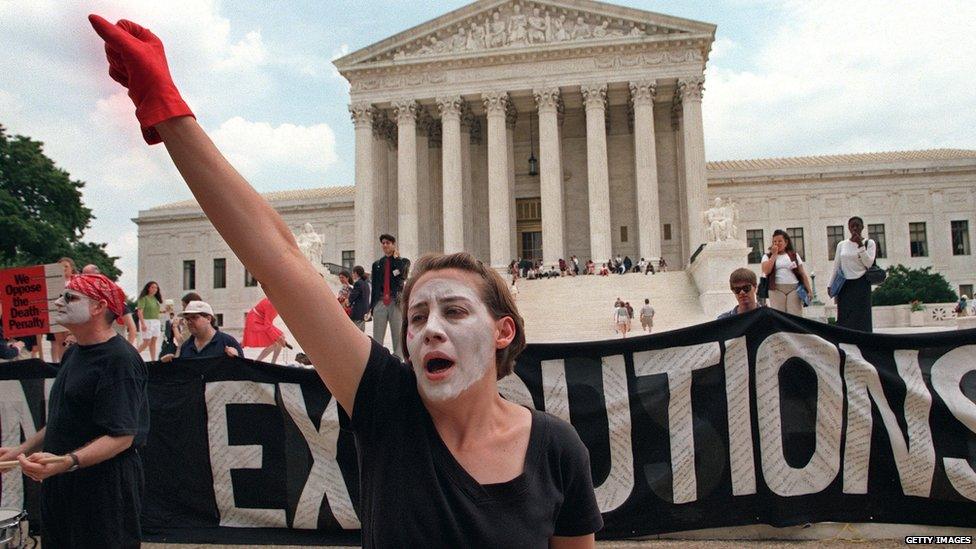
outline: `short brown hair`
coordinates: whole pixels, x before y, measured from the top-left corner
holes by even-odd
[[[409,353],[406,343],[406,336],[409,319],[407,312],[411,292],[417,281],[427,272],[448,269],[455,269],[476,274],[481,278],[482,282],[479,292],[483,301],[492,317],[497,320],[506,317],[511,317],[515,325],[515,336],[507,347],[496,350],[496,379],[501,379],[512,372],[518,355],[524,350],[526,343],[524,331],[524,323],[506,283],[496,271],[488,267],[468,253],[462,252],[451,254],[427,254],[421,257],[411,269],[411,274],[400,295],[402,315],[401,344],[405,357],[409,360]]]
[[[757,276],[753,270],[746,268],[739,268],[732,272],[730,276],[730,285],[733,285],[737,283],[748,283],[754,286],[757,286]]]

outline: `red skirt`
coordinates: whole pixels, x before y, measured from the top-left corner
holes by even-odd
[[[272,324],[267,322],[264,316],[252,309],[246,316],[243,339],[241,343],[243,347],[258,347],[263,348],[268,346],[275,342],[282,336],[283,332]]]

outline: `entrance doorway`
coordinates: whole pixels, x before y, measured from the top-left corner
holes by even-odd
[[[518,256],[533,261],[542,260],[541,205],[541,198],[533,198],[516,199],[516,229],[518,236]]]

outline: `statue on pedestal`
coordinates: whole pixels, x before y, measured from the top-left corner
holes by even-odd
[[[302,253],[317,269],[322,266],[323,248],[324,242],[322,236],[316,233],[311,223],[306,223],[298,234],[296,234],[296,241]]]
[[[738,217],[738,210],[735,204],[730,200],[725,204],[721,198],[715,198],[713,207],[703,213],[704,222],[706,226],[706,233],[710,241],[714,242],[719,241],[734,240],[738,239],[738,228],[735,224]]]

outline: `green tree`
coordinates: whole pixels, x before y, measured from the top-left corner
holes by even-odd
[[[903,305],[915,300],[925,303],[946,303],[956,301],[958,297],[942,274],[931,272],[932,266],[919,269],[911,269],[901,264],[888,267],[886,280],[872,292],[872,305],[878,306],[885,305]]]
[[[121,273],[115,264],[117,257],[108,256],[104,244],[81,241],[93,218],[91,209],[84,206],[81,193],[84,183],[70,178],[69,173],[59,168],[43,153],[43,144],[24,136],[9,136],[0,124],[0,267],[20,266],[55,262],[61,257],[67,256],[74,259],[79,268],[88,263],[96,264],[103,273],[116,280]]]

